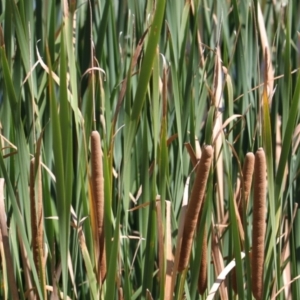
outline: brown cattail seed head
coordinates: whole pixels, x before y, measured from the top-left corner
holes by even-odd
[[[244,165],[243,168],[243,172],[244,188],[245,200],[247,201],[250,192],[252,181],[252,174],[253,176],[255,158],[254,154],[252,152],[248,152],[245,157]]]
[[[258,300],[262,299],[263,295],[263,282],[264,250],[265,231],[266,225],[265,221],[266,209],[266,166],[265,153],[263,148],[259,148],[255,155],[254,178],[254,188],[253,211],[253,220],[252,243],[252,292],[255,298]]]
[[[104,181],[103,174],[102,155],[100,135],[97,131],[93,131],[91,135],[91,151],[92,181],[92,185],[94,202],[94,206],[96,211],[96,215],[97,231],[99,238],[99,251],[98,268],[100,265],[101,280],[103,281],[106,275],[106,262],[105,255],[104,232]]]
[[[239,201],[238,210],[243,224],[243,207],[246,211],[248,205],[248,201],[251,187],[253,174],[254,168],[255,157],[253,153],[252,152],[248,152],[245,157],[245,159],[243,167],[243,180],[244,184],[243,187],[244,189],[243,194],[240,190],[239,199]]]
[[[202,154],[197,170],[195,181],[193,185],[192,191],[185,219],[183,235],[182,240],[178,270],[180,272],[184,270],[188,266],[192,243],[197,223],[200,210],[203,200],[206,188],[207,181],[209,173],[211,163],[213,155],[213,150],[212,146],[208,145],[203,148]]]

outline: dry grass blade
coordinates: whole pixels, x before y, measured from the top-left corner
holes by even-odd
[[[185,220],[183,236],[182,240],[180,258],[178,267],[178,271],[182,271],[188,266],[191,249],[194,235],[197,223],[200,210],[203,200],[211,163],[213,155],[213,150],[212,146],[208,145],[203,148],[202,155],[199,164],[197,168],[197,172],[195,181],[193,185],[192,191]]]
[[[298,275],[280,289],[275,295],[273,295],[275,296],[270,299],[273,300],[277,299],[278,295],[288,286],[289,286],[295,281],[299,279],[300,279],[300,275]]]
[[[14,270],[12,258],[9,246],[8,231],[7,232],[6,218],[4,202],[4,179],[0,177],[0,227],[2,235],[3,247],[4,247],[5,259],[8,272],[7,273],[9,286],[12,299],[18,300],[19,298],[17,286],[13,270]]]
[[[220,111],[223,109],[222,105],[222,90],[223,86],[222,79],[222,72],[220,54],[220,50],[218,46],[215,56],[214,79],[214,90],[213,97],[212,101],[216,108],[217,114],[216,113],[215,124],[213,130],[214,149],[215,163],[217,183],[216,187],[217,189],[217,214],[218,222],[221,222],[224,218],[224,188],[223,184],[224,180],[223,175],[223,156],[222,152],[223,132],[222,128],[223,120],[223,115]]]
[[[259,148],[255,155],[254,178],[254,189],[253,212],[253,219],[252,242],[252,292],[255,298],[258,300],[262,299],[263,295],[263,279],[264,251],[264,246],[266,225],[265,221],[266,209],[265,205],[266,199],[266,164],[265,153],[263,148]]]
[[[172,274],[174,259],[172,251],[171,220],[171,202],[166,200],[166,208],[165,233],[162,221],[161,201],[156,202],[157,218],[158,235],[159,253],[159,272],[160,280],[163,280],[164,272],[163,274],[165,261],[166,261],[166,268],[165,289],[165,293],[164,300],[174,299],[171,295],[172,279]],[[166,243],[166,253],[165,250],[165,245],[164,240]]]
[[[170,300],[174,297],[171,297],[172,277],[172,271],[174,262],[174,258],[172,250],[172,238],[171,217],[171,203],[170,201],[166,201],[166,270],[165,291],[165,300]]]
[[[93,208],[95,213],[95,217],[96,227],[94,230],[99,240],[98,248],[99,252],[98,254],[96,250],[96,257],[98,268],[98,280],[103,282],[106,276],[106,256],[105,251],[104,228],[104,180],[103,176],[102,155],[100,135],[97,131],[93,131],[91,135],[91,172],[92,188],[93,204]]]
[[[226,277],[235,266],[235,260],[233,260],[226,266],[218,276],[215,282],[212,286],[209,292],[208,296],[206,300],[213,300],[215,296],[221,285],[226,278]],[[243,259],[245,258],[245,254],[243,251],[241,254],[241,259]]]

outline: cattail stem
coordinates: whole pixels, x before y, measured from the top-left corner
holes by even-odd
[[[46,299],[47,295],[46,290],[46,280],[45,276],[44,255],[44,240],[43,236],[44,232],[43,217],[43,206],[42,185],[41,166],[38,160],[37,172],[35,175],[35,170],[36,162],[34,158],[30,161],[30,192],[31,214],[32,243],[33,252],[33,256],[39,279],[43,288],[44,298]],[[37,191],[37,197],[35,196]]]
[[[181,251],[178,268],[179,273],[182,271],[188,266],[192,243],[196,227],[200,210],[203,200],[204,196],[211,163],[213,155],[213,150],[212,146],[208,145],[203,148],[202,155],[199,164],[197,168],[197,172],[195,181],[193,185],[190,201],[186,215],[183,235],[181,247]]]
[[[263,277],[264,269],[263,271],[264,259],[264,250],[265,230],[266,226],[265,219],[266,209],[265,205],[266,197],[266,168],[265,153],[263,149],[259,148],[255,155],[254,178],[254,189],[253,212],[253,219],[252,242],[252,292],[255,298],[258,300],[262,299],[263,295]]]
[[[207,288],[207,240],[206,227],[204,230],[203,242],[202,245],[201,260],[199,273],[198,282],[198,290],[199,294],[203,295]]]
[[[103,282],[106,276],[106,257],[105,252],[104,229],[104,182],[102,160],[102,155],[100,135],[97,131],[93,131],[91,135],[91,171],[93,202],[94,207],[95,211],[96,231],[98,236],[99,246],[99,251],[97,260],[98,268],[98,278]]]

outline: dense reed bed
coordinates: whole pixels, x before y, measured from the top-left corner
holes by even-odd
[[[299,116],[300,88],[299,61],[300,1],[231,0],[207,1],[136,0],[120,1],[104,0],[18,1],[0,0],[0,262],[0,299],[143,299],[179,300],[210,299],[300,299],[299,227],[300,217],[298,206],[300,189]]]

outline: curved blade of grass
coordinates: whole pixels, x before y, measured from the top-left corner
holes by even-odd
[[[230,262],[225,268],[218,276],[216,280],[210,290],[208,294],[207,300],[212,300],[214,299],[217,292],[220,287],[221,283],[225,280],[227,276],[230,272],[235,266],[236,264],[235,260],[234,260]],[[245,257],[245,253],[241,252],[241,256],[240,254],[241,259],[244,259]]]

